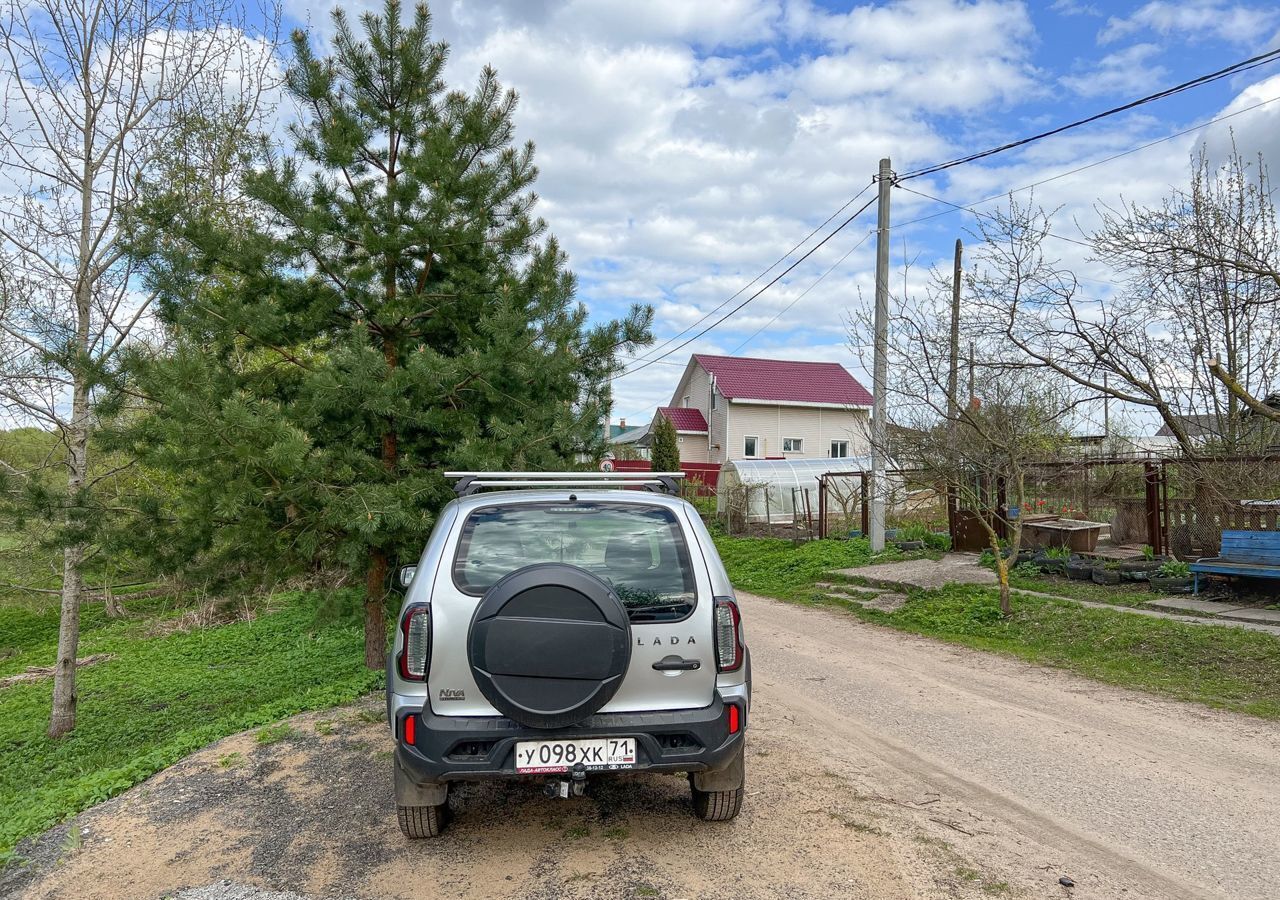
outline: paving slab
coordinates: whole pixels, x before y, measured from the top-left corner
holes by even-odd
[[[1189,611],[1203,614],[1222,615],[1242,608],[1241,604],[1205,600],[1189,597],[1178,597],[1166,596],[1148,601],[1143,605],[1155,608],[1179,611]]]
[[[935,589],[951,584],[967,584],[996,585],[996,573],[978,564],[978,554],[960,553],[948,553],[939,560],[923,559],[880,564],[866,567],[838,570],[839,574],[863,579],[870,584],[892,589]]]
[[[1280,625],[1280,609],[1252,608],[1247,607],[1221,614],[1222,618],[1244,621],[1275,624]]]

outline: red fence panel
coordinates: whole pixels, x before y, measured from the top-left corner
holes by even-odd
[[[686,482],[690,483],[699,482],[700,486],[698,492],[700,496],[709,496],[715,493],[722,464],[712,463],[682,462],[680,468],[686,474]],[[651,463],[647,460],[615,460],[608,461],[613,466],[612,471],[625,472],[635,472],[652,471]]]

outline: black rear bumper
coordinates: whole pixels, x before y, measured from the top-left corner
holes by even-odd
[[[598,714],[575,726],[552,730],[531,729],[504,717],[443,717],[434,715],[429,707],[421,710],[402,709],[395,724],[397,760],[407,776],[419,784],[439,782],[535,777],[515,773],[515,746],[518,741],[611,737],[635,737],[637,746],[636,766],[625,771],[688,772],[716,771],[728,766],[741,749],[746,726],[746,708],[739,705],[739,731],[730,735],[727,705],[718,695],[711,705],[700,709],[645,713]],[[415,744],[405,743],[405,718],[414,717]]]

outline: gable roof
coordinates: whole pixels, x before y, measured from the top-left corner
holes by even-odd
[[[1221,437],[1221,424],[1217,416],[1209,414],[1193,414],[1173,417],[1178,420],[1189,438],[1193,439],[1205,437]],[[1156,433],[1156,436],[1165,437],[1173,437],[1174,433],[1168,424],[1164,424]]]
[[[873,397],[841,364],[829,362],[794,361],[695,354],[693,359],[715,378],[719,391],[726,399],[755,400],[785,403],[815,403],[845,406],[871,406]]]
[[[701,411],[695,408],[673,407],[658,407],[657,413],[664,416],[670,420],[678,432],[706,433],[708,429],[706,421]]]

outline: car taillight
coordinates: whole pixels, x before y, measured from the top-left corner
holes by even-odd
[[[403,645],[399,660],[399,671],[402,678],[409,680],[425,680],[430,648],[430,608],[425,605],[412,606],[405,612],[401,622]]]
[[[744,654],[741,638],[741,622],[739,608],[732,598],[717,598],[715,608],[715,637],[718,667],[721,672],[737,670],[742,665]]]

